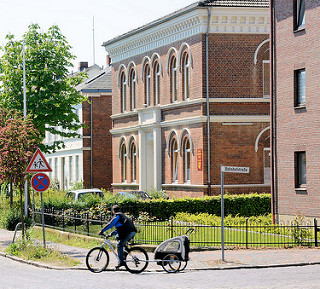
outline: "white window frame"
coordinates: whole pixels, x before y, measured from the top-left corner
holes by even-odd
[[[131,110],[135,110],[136,108],[136,74],[134,69],[132,69],[130,75],[130,85],[131,101]]]
[[[190,58],[187,52],[183,56],[183,78],[184,96],[184,100],[186,100],[190,98]]]
[[[184,166],[185,172],[184,176],[185,180],[185,183],[190,183],[191,179],[191,170],[190,172],[191,166],[191,147],[190,140],[187,138],[184,143]],[[189,144],[189,147],[187,147],[187,144]]]
[[[175,56],[173,56],[170,63],[171,88],[171,101],[172,103],[177,101],[177,60]]]

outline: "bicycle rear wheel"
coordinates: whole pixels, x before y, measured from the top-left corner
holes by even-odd
[[[142,272],[147,268],[148,264],[148,255],[146,251],[142,248],[138,247],[133,247],[128,250],[126,255],[125,258],[125,266],[128,271],[133,274]]]
[[[88,268],[91,272],[98,273],[104,271],[107,267],[109,263],[109,255],[105,248],[101,247],[93,247],[88,253],[86,257],[86,264]]]

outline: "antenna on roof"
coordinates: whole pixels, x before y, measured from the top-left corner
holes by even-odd
[[[94,15],[93,17],[93,63],[95,66],[95,45],[94,30]]]

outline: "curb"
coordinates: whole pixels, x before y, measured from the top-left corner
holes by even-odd
[[[298,267],[316,265],[320,265],[320,262],[305,262],[303,263],[278,264],[258,265],[245,265],[229,267],[213,267],[184,269],[187,271],[206,271],[227,270],[250,269],[256,269],[273,268],[294,267]],[[48,269],[53,270],[89,270],[85,267],[61,267],[53,266],[46,264],[38,263],[40,262],[26,260],[4,253],[0,251],[0,256],[22,263],[34,266],[40,268]],[[124,269],[118,270],[109,268],[104,271],[114,272],[121,271],[127,271]],[[162,270],[153,269],[155,270],[146,270],[146,272],[157,272]]]

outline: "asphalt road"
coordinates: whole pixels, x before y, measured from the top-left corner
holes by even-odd
[[[14,261],[0,256],[0,289],[23,289],[52,288],[56,289],[63,288],[91,289],[95,288],[99,289],[106,288],[120,289],[124,288],[137,289],[142,289],[146,288],[151,289],[183,289],[187,288],[198,289],[225,288],[288,288],[292,289],[297,288],[320,288],[320,265],[316,265],[297,267],[254,269],[214,270],[189,271],[173,274],[169,274],[165,272],[148,272],[137,275],[131,274],[125,271],[109,272],[105,272],[97,274],[92,273],[87,270],[62,270],[44,269]]]

